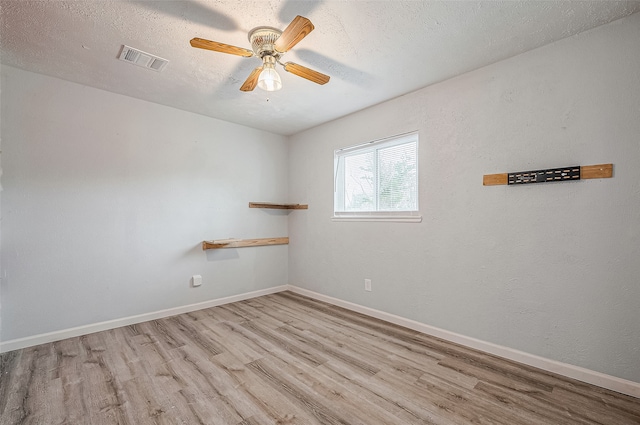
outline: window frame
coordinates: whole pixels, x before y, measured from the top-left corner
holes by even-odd
[[[417,130],[360,144],[334,150],[334,178],[333,221],[380,221],[403,222],[422,222],[422,217],[420,213],[419,194],[419,135]],[[339,199],[341,195],[344,197],[344,182],[339,180],[344,178],[344,158],[353,155],[369,152],[376,152],[376,158],[374,162],[374,172],[377,176],[378,159],[377,154],[378,150],[410,143],[415,142],[416,154],[416,209],[407,211],[386,211],[382,210],[368,211],[340,211],[339,207],[344,205],[344,198]],[[379,187],[376,187],[376,209],[379,205]],[[338,191],[339,187],[343,189]]]

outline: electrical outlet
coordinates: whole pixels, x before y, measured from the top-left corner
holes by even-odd
[[[365,284],[365,291],[372,291],[371,283],[371,279],[366,279],[364,280]]]
[[[192,287],[197,287],[201,285],[202,283],[202,276],[200,275],[194,275],[193,277],[192,275],[191,281]]]

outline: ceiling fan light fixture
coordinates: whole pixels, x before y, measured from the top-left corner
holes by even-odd
[[[275,59],[271,56],[265,56],[263,59],[263,69],[260,74],[258,81],[258,87],[263,90],[268,91],[276,91],[282,89],[282,83],[281,79],[279,75],[275,69]]]
[[[282,63],[279,59],[287,52],[311,32],[314,28],[313,24],[306,18],[298,15],[291,22],[284,31],[272,27],[262,26],[252,29],[248,35],[252,50],[238,47],[214,41],[194,37],[190,42],[192,47],[245,57],[256,57],[261,59],[263,64],[252,71],[240,88],[244,92],[249,92],[254,90],[256,86],[266,91],[274,91],[282,89],[282,81],[275,69],[275,64],[279,63],[288,72],[318,84],[322,85],[329,82],[329,76],[292,62]]]

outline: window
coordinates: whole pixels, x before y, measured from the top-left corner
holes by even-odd
[[[334,202],[334,219],[352,219],[408,221],[420,221],[418,210],[418,133],[414,132],[352,147],[336,150],[334,154],[335,177]]]

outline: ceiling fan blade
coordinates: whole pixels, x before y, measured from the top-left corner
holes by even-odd
[[[291,62],[284,63],[284,68],[286,71],[311,81],[321,85],[323,85],[330,81],[330,77],[317,71],[308,68]]]
[[[259,66],[253,70],[247,79],[243,84],[240,89],[241,91],[245,91],[245,92],[254,90],[257,85],[260,74],[263,68],[263,66]]]
[[[192,47],[215,51],[223,53],[231,54],[240,56],[249,57],[254,56],[253,51],[246,49],[213,41],[208,40],[199,38],[193,38],[190,42]]]
[[[298,15],[293,20],[282,33],[274,45],[275,50],[282,53],[286,52],[289,50],[299,42],[314,29],[314,27],[310,20]]]

